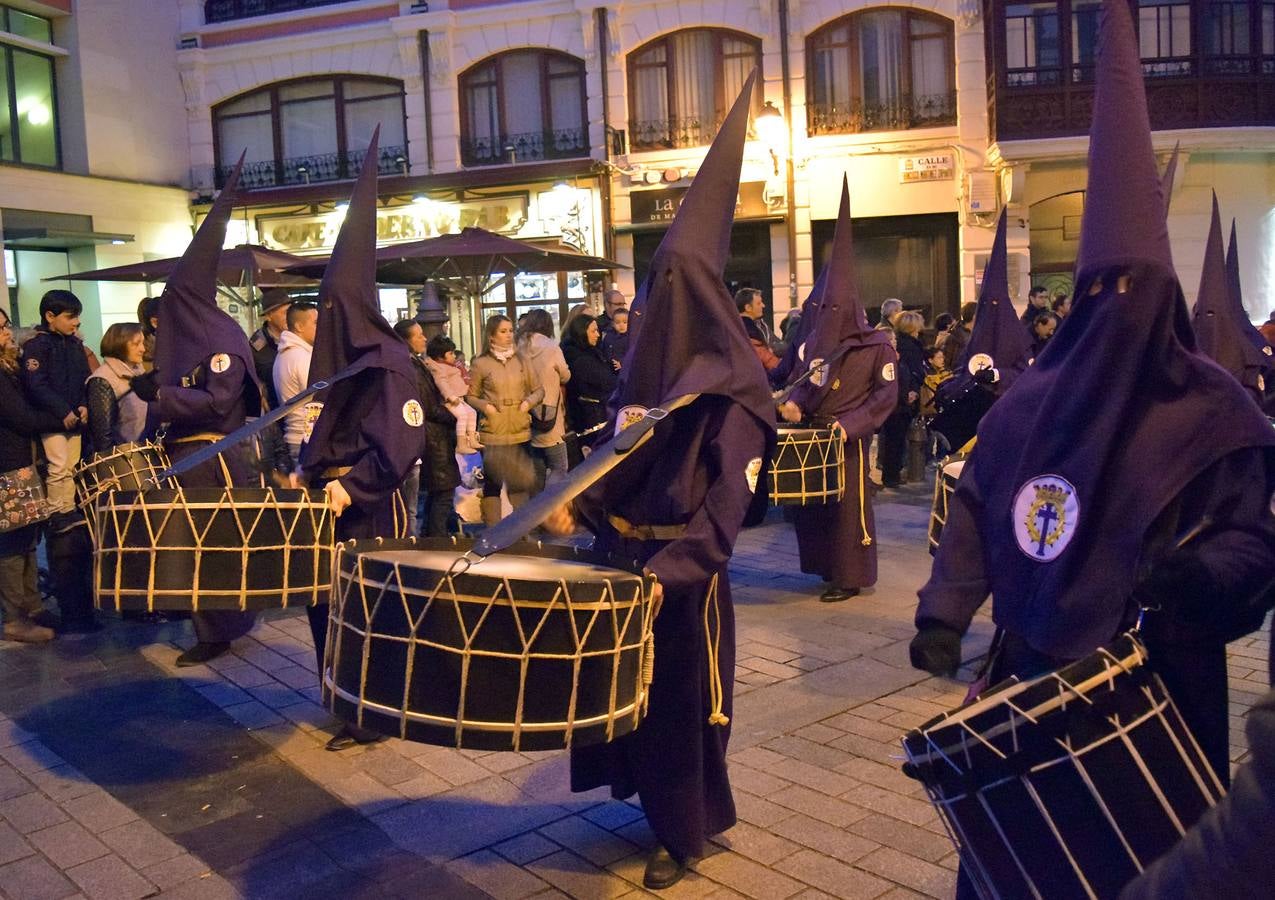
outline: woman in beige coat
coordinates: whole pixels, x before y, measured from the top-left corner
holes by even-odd
[[[515,348],[513,323],[507,316],[495,315],[487,319],[483,351],[473,362],[470,369],[471,379],[468,401],[481,415],[480,429],[484,474],[482,509],[484,524],[493,525],[501,519],[500,495],[502,487],[507,490],[510,502],[515,508],[524,503],[535,484],[535,475],[529,452],[531,436],[530,411],[542,402],[544,394],[534,368]]]
[[[531,365],[544,391],[542,403],[532,410],[532,431],[530,445],[536,478],[533,494],[543,491],[549,471],[556,479],[567,471],[567,450],[565,440],[563,385],[570,379],[571,374],[560,346],[553,338],[554,330],[552,316],[544,309],[533,309],[520,318],[518,329],[518,350]]]

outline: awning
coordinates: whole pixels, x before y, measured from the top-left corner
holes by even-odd
[[[42,249],[67,250],[75,248],[105,244],[121,244],[132,243],[135,239],[134,234],[100,232],[38,227],[5,227],[3,233],[3,245],[11,249]]]

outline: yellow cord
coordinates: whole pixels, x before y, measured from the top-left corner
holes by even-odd
[[[859,467],[859,489],[861,530],[863,534],[861,544],[866,547],[872,545],[873,541],[868,532],[866,520],[866,503],[864,454],[863,450],[864,441],[861,437],[857,442]]]
[[[718,573],[714,575],[709,585],[704,608],[704,625],[708,663],[708,670],[711,710],[708,720],[709,724],[723,726],[729,724],[729,718],[723,712],[724,692],[719,664],[719,657],[721,626],[721,618],[718,597]],[[709,620],[710,609],[714,614],[716,621],[716,634],[711,630]]]

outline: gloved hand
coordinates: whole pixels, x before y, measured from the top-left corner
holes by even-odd
[[[945,624],[932,620],[924,620],[920,623],[917,635],[912,639],[909,649],[910,660],[913,667],[937,676],[952,676],[961,664],[961,633]]]
[[[971,376],[976,383],[988,385],[995,383],[998,379],[998,373],[996,369],[990,366],[978,370]]]
[[[130,385],[134,393],[142,400],[147,403],[154,402],[158,397],[159,392],[158,377],[158,369],[132,377]]]
[[[1224,610],[1218,607],[1225,599],[1211,572],[1195,553],[1179,549],[1157,562],[1146,576],[1135,586],[1133,600],[1141,608],[1159,610],[1176,619],[1193,623],[1205,623]]]

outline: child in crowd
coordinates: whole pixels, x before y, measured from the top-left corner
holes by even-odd
[[[921,391],[921,416],[930,417],[936,415],[935,400],[935,394],[939,385],[952,377],[953,373],[947,366],[945,351],[940,347],[935,346],[925,350],[925,368],[926,372]]]
[[[629,314],[627,308],[621,307],[612,312],[610,325],[602,336],[602,347],[604,355],[611,363],[615,370],[619,372],[623,360],[628,348],[629,338],[628,332]]]
[[[42,321],[31,338],[23,345],[22,380],[24,390],[31,405],[58,418],[68,430],[41,434],[41,441],[48,464],[47,495],[55,514],[49,526],[55,533],[67,529],[82,521],[76,512],[75,486],[71,474],[81,458],[81,427],[87,420],[87,380],[91,371],[83,343],[77,335],[82,309],[81,301],[70,291],[50,290],[42,298],[39,309]]]
[[[456,364],[458,354],[453,341],[444,335],[435,335],[427,343],[425,364],[441,394],[448,409],[456,419],[457,452],[463,455],[477,452],[481,447],[477,432],[477,412],[464,400],[469,390],[464,374]]]

